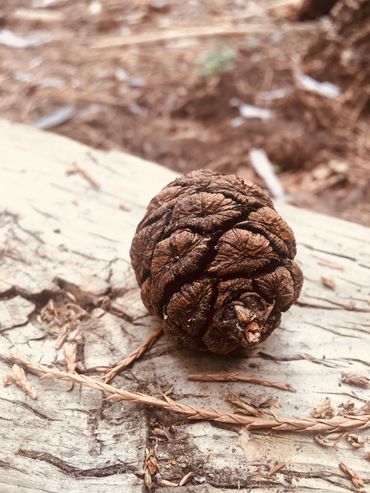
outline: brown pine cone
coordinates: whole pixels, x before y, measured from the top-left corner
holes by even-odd
[[[247,183],[233,175],[223,175],[204,170],[189,173],[166,186],[150,203],[143,219],[139,224],[131,246],[131,259],[141,291],[143,302],[150,312],[162,317],[165,332],[175,341],[195,348],[225,355],[241,347],[250,347],[263,340],[280,324],[281,312],[286,311],[298,298],[303,282],[302,272],[293,259],[296,253],[295,239],[292,231],[286,223],[276,212],[270,199],[258,186]]]

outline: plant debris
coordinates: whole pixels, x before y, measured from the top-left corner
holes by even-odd
[[[358,374],[346,373],[342,373],[341,382],[344,383],[360,387],[366,389],[370,387],[370,379],[364,376],[356,375]]]
[[[353,448],[360,448],[364,446],[365,442],[365,438],[361,436],[354,434],[348,434],[347,437],[348,442],[350,443]]]
[[[286,467],[286,463],[282,462],[276,462],[267,473],[266,476],[267,478],[271,478],[272,477]]]
[[[247,416],[214,409],[206,409],[180,403],[173,400],[166,396],[164,400],[159,399],[142,393],[132,392],[117,388],[88,376],[75,373],[71,374],[56,369],[52,369],[24,357],[17,353],[13,352],[5,356],[7,360],[21,365],[40,376],[78,383],[87,387],[110,394],[108,399],[120,400],[165,409],[185,416],[190,420],[206,420],[237,425],[244,425],[248,430],[259,429],[281,431],[293,431],[299,433],[306,432],[329,433],[352,430],[358,428],[363,429],[370,428],[370,415],[336,417],[328,419],[302,418],[279,417],[273,416],[268,418],[262,417]]]
[[[238,372],[219,372],[221,373],[203,374],[192,374],[188,375],[188,379],[192,381],[203,381],[207,382],[218,381],[220,382],[225,381],[239,381],[269,387],[277,388],[281,390],[285,390],[295,392],[295,389],[289,384],[284,382],[274,381],[262,378],[254,375],[250,375]]]
[[[183,486],[187,484],[192,478],[194,475],[195,474],[191,471],[190,471],[181,479],[178,485],[179,486]]]
[[[156,455],[158,444],[155,440],[154,446],[150,448],[146,448],[146,451],[144,465],[144,482],[148,489],[150,490],[153,484],[153,478],[156,476],[160,469]]]
[[[339,466],[342,471],[350,478],[355,488],[359,489],[363,488],[364,484],[364,482],[357,472],[356,472],[343,463],[340,463]]]
[[[107,372],[103,377],[104,383],[109,383],[120,373],[133,362],[141,357],[145,352],[151,348],[156,341],[160,338],[163,333],[161,326],[156,332],[152,335],[142,344],[128,356],[121,361]]]
[[[64,342],[63,346],[62,346],[67,366],[68,371],[71,373],[75,372],[76,368],[77,360],[77,347],[78,343],[75,340],[71,342],[68,341]],[[72,390],[75,383],[71,382],[70,383],[68,389],[68,390]]]
[[[71,332],[79,328],[81,321],[88,318],[89,314],[77,304],[69,302],[63,303],[57,303],[51,298],[46,305],[41,310],[37,318],[41,324],[45,324],[56,333],[57,337],[55,345],[58,349],[62,347]]]
[[[4,374],[3,381],[3,385],[6,386],[10,385],[13,383],[17,385],[21,390],[34,400],[37,399],[37,394],[35,390],[31,384],[27,380],[25,372],[23,368],[16,364],[14,364],[11,373]]]
[[[332,278],[331,278],[328,276],[321,276],[321,281],[322,285],[331,290],[335,291],[336,287],[336,285]]]
[[[249,402],[237,395],[233,393],[232,393],[227,396],[226,400],[234,405],[238,410],[238,412],[251,416],[260,416],[262,413],[254,406]]]
[[[315,442],[324,447],[331,447],[336,448],[341,439],[347,434],[343,433],[338,433],[336,437],[332,434],[328,435],[329,436],[324,436],[320,434],[314,436],[314,438]]]
[[[329,398],[326,398],[323,403],[315,407],[312,412],[312,416],[315,418],[330,418],[335,417],[336,413],[334,409],[331,405],[330,400]]]

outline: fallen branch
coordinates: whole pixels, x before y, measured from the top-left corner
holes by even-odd
[[[284,382],[274,381],[269,380],[259,377],[253,375],[249,375],[237,372],[231,372],[229,373],[223,372],[219,373],[207,374],[194,374],[188,375],[188,380],[193,381],[215,382],[230,381],[237,381],[250,383],[263,386],[276,388],[293,392],[296,390],[289,384]]]
[[[138,359],[148,350],[152,347],[155,342],[159,339],[163,332],[162,328],[160,328],[141,345],[128,356],[122,360],[115,366],[108,371],[103,377],[103,381],[106,383],[109,383],[121,372],[134,361]]]
[[[363,429],[370,428],[370,415],[354,416],[339,416],[329,419],[317,419],[309,418],[301,419],[285,417],[261,418],[240,415],[221,410],[198,408],[194,406],[179,403],[167,397],[163,400],[145,394],[123,390],[87,376],[69,373],[47,367],[13,352],[4,359],[21,365],[40,376],[78,383],[84,386],[110,394],[109,399],[120,400],[160,408],[183,415],[190,420],[206,420],[238,425],[244,425],[248,429],[258,429],[282,431],[329,433],[354,429]]]

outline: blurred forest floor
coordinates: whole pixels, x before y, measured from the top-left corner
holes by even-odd
[[[361,14],[356,25],[341,32],[328,17],[311,22],[296,22],[293,17],[299,1],[279,0],[248,1],[228,0],[91,0],[0,0],[0,116],[60,133],[98,148],[123,150],[163,164],[180,172],[205,167],[222,172],[232,172],[266,186],[250,162],[249,151],[254,148],[265,150],[291,203],[341,217],[370,226],[370,93],[369,89],[370,19]],[[362,48],[364,56],[359,62],[356,58]]]

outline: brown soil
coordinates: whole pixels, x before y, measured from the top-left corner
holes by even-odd
[[[158,162],[181,172],[203,167],[222,172],[232,172],[264,186],[249,162],[249,149],[256,147],[266,151],[292,203],[370,225],[370,149],[368,140],[370,121],[367,104],[363,104],[358,113],[350,110],[348,94],[360,88],[351,86],[352,81],[334,70],[327,71],[331,82],[339,84],[343,95],[336,101],[302,89],[295,76],[298,67],[320,79],[314,57],[321,58],[320,50],[311,50],[325,37],[330,25],[329,19],[306,23],[293,22],[294,8],[285,1],[241,2],[237,0],[214,0],[186,2],[178,0],[138,0],[131,2],[112,0],[86,2],[81,0],[11,0],[0,2],[0,29],[6,29],[26,38],[48,36],[50,40],[40,45],[21,49],[0,45],[0,115],[11,120],[30,124],[66,105],[73,105],[76,111],[67,121],[50,129],[98,148],[124,150]],[[233,97],[247,104],[270,109],[275,113],[272,119],[238,119],[241,113],[232,103]],[[192,29],[227,28],[228,34],[193,36]],[[168,33],[185,33],[169,41],[148,41],[149,36]],[[120,46],[119,42],[135,35],[147,36],[146,42]],[[250,31],[231,35],[231,29]],[[267,99],[273,95],[280,93],[276,99]]]

